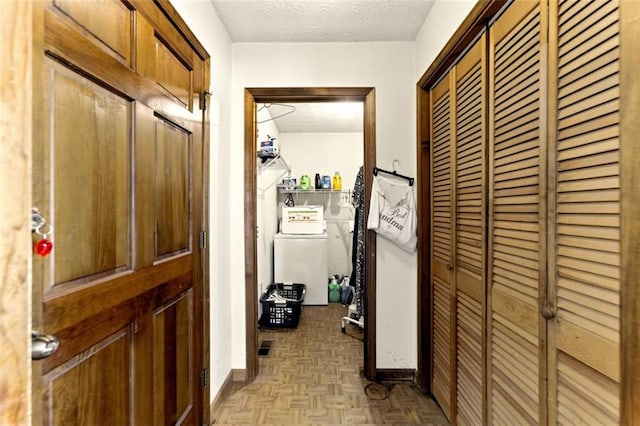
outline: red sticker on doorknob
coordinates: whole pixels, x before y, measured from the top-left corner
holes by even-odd
[[[53,249],[53,242],[45,238],[41,239],[35,244],[34,249],[35,254],[39,255],[40,256],[45,257],[51,253]]]

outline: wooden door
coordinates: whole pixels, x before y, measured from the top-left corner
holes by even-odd
[[[485,362],[485,302],[486,298],[485,283],[486,237],[485,231],[486,215],[486,120],[487,108],[486,35],[482,35],[455,67],[455,114],[453,118],[456,150],[452,160],[455,164],[455,213],[454,242],[455,305],[456,317],[455,331],[456,389],[456,422],[460,424],[481,424],[484,418],[484,384],[486,379],[483,375]]]
[[[489,245],[488,360],[487,364],[488,384],[488,423],[493,424],[539,424],[545,422],[544,372],[546,368],[544,352],[545,326],[539,311],[540,300],[544,297],[546,275],[545,205],[546,159],[544,139],[545,122],[543,118],[545,88],[543,54],[544,13],[538,1],[519,1],[513,3],[490,29],[490,97],[489,178],[490,190]]]
[[[207,55],[167,3],[110,0],[91,2],[57,0],[41,4],[44,20],[44,45],[37,60],[41,90],[33,155],[33,204],[53,227],[54,252],[46,258],[33,258],[34,328],[60,338],[60,350],[43,361],[35,362],[34,411],[42,416],[33,423],[98,425],[151,424],[198,424],[207,418],[203,400],[208,399],[199,379],[206,364],[202,341],[205,337],[202,256],[198,237],[203,228],[203,104],[200,96],[207,86]]]
[[[431,233],[432,295],[433,306],[432,323],[433,327],[432,338],[432,376],[431,390],[447,416],[451,421],[455,387],[455,373],[452,354],[455,344],[452,337],[452,324],[455,324],[454,296],[453,279],[453,244],[452,231],[453,227],[452,196],[453,187],[452,182],[452,112],[451,87],[452,77],[449,73],[430,93],[431,129],[431,213]]]
[[[556,261],[550,271],[549,306],[549,390],[551,403],[549,410],[551,424],[618,424],[620,419],[620,265],[620,50],[618,1],[597,2],[561,1],[551,3],[551,56],[550,80],[555,86],[549,97],[554,104],[550,135],[550,185],[554,199],[549,212],[555,226],[550,233],[550,254]]]

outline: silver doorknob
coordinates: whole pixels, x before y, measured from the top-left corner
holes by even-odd
[[[56,337],[52,335],[42,334],[37,331],[33,330],[31,331],[32,338],[32,345],[31,354],[32,360],[38,360],[46,358],[50,356],[57,351],[59,345],[59,341]]]

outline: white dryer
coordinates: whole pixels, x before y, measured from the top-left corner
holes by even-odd
[[[327,233],[319,234],[287,234],[277,233],[274,238],[274,282],[279,283],[301,283],[306,285],[306,294],[303,305],[328,305],[328,292]]]

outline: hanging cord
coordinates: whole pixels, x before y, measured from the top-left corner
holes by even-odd
[[[364,386],[364,390],[365,394],[369,399],[379,401],[386,400],[390,397],[392,389],[394,388],[395,384],[391,383],[387,384],[379,382],[371,382]]]

